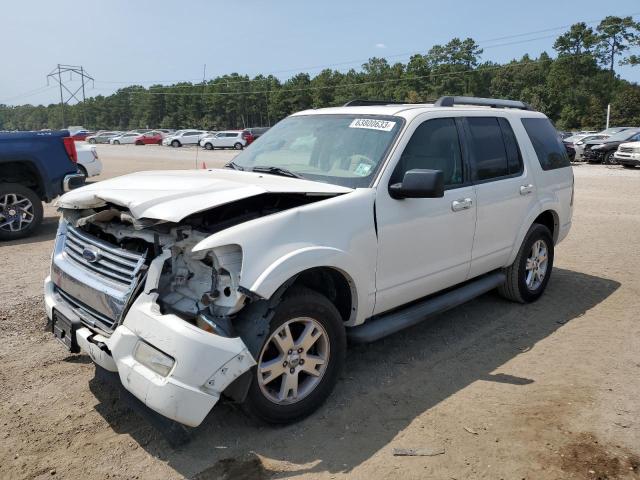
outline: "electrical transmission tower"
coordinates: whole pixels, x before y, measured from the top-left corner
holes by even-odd
[[[81,91],[82,93],[82,104],[83,124],[86,124],[85,97],[85,85],[90,79],[93,87],[94,78],[87,73],[82,66],[66,65],[58,64],[47,76],[47,86],[50,78],[59,84],[60,92],[60,104],[62,112],[62,128],[66,128],[65,113],[64,105],[69,103],[73,98],[79,103],[81,102],[76,95]],[[68,82],[71,82],[73,73],[79,76],[82,84],[74,91],[67,87],[63,79],[62,75],[69,72],[69,78]],[[66,99],[63,88],[67,93]]]

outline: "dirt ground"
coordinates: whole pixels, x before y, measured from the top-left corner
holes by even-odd
[[[218,404],[187,445],[172,449],[163,434],[121,400],[113,385],[98,375],[87,355],[69,355],[46,331],[40,288],[47,271],[57,221],[55,209],[47,206],[44,226],[34,238],[0,245],[0,366],[0,478],[133,479],[183,478],[216,479],[318,478],[407,479],[627,479],[640,478],[640,272],[640,171],[582,165],[575,167],[576,187],[574,226],[567,240],[557,248],[553,275],[544,298],[532,305],[515,305],[491,293],[416,327],[375,343],[350,349],[342,378],[327,403],[310,418],[291,426],[275,428],[255,424],[232,405]],[[196,163],[196,149],[175,150],[161,147],[99,146],[106,171],[97,180],[136,170],[201,167],[216,167],[235,156],[234,152],[199,152]],[[432,456],[393,456],[395,448],[427,449]]]

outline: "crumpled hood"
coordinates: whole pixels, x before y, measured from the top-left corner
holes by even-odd
[[[266,174],[225,169],[203,170],[149,171],[135,173],[91,184],[64,194],[56,203],[60,208],[79,209],[100,207],[110,203],[128,208],[135,218],[147,218],[177,222],[189,215],[238,200],[266,193],[304,193],[314,195],[336,195],[353,191],[350,188],[306,180]]]

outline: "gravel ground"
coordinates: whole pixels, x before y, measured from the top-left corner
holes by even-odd
[[[640,171],[582,165],[576,167],[576,204],[573,230],[556,251],[556,266],[545,296],[533,305],[516,305],[489,294],[416,327],[376,343],[350,349],[344,374],[329,401],[309,419],[292,426],[274,428],[254,424],[231,405],[218,405],[186,446],[171,448],[165,436],[121,399],[113,385],[97,374],[87,355],[68,355],[45,329],[40,289],[46,274],[57,220],[54,207],[47,206],[45,223],[36,237],[0,246],[0,262],[5,279],[0,287],[0,478],[145,478],[247,479],[278,478],[386,478],[595,479],[640,478],[640,325],[637,320],[640,309],[640,250],[636,244],[640,234]],[[173,149],[158,147],[98,146],[106,170],[98,180],[136,170],[186,168],[196,166],[196,149]],[[233,158],[235,152],[198,152],[198,166],[216,167]],[[427,449],[433,456],[405,457],[392,455],[396,448]]]

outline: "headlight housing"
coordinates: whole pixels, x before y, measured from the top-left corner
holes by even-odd
[[[133,354],[134,358],[143,365],[162,376],[165,377],[169,374],[175,363],[175,360],[171,357],[145,342],[140,340],[136,345]]]

